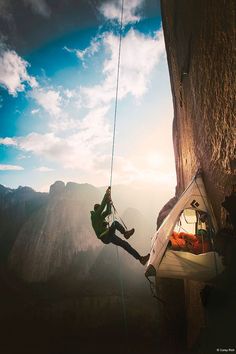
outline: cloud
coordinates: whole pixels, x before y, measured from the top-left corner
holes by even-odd
[[[61,107],[62,99],[59,91],[56,91],[52,89],[46,89],[41,87],[35,89],[31,92],[30,96],[34,98],[39,105],[48,113],[53,116],[58,116],[61,112]]]
[[[15,25],[14,20],[13,14],[11,12],[11,5],[12,5],[9,0],[8,1],[0,0],[0,13],[1,23],[2,25],[4,21],[6,25],[5,29],[10,30],[14,30]],[[4,26],[1,25],[0,31],[1,29],[0,36],[0,41],[4,42],[5,41],[7,37],[5,32],[4,30]],[[3,33],[2,32],[3,30]],[[4,34],[5,33],[5,36]]]
[[[25,4],[29,5],[32,9],[34,13],[38,14],[44,17],[49,17],[51,13],[51,11],[46,1],[47,0],[24,0]]]
[[[102,36],[96,36],[96,37],[92,39],[89,46],[83,50],[71,48],[69,48],[66,46],[65,45],[63,49],[70,53],[74,53],[78,59],[82,61],[84,67],[86,67],[86,61],[87,59],[92,57],[94,54],[98,52],[100,46],[100,42],[99,41],[101,37]]]
[[[103,151],[107,146],[106,144],[111,142],[111,134],[109,125],[106,121],[105,116],[109,107],[103,107],[90,112],[78,123],[76,131],[65,137],[61,137],[57,136],[53,133],[42,134],[36,133],[31,133],[24,137],[4,138],[0,138],[0,145],[13,146],[18,149],[25,152],[29,152],[35,155],[57,163],[63,168],[76,169],[81,169],[87,171],[92,171],[93,167],[96,163],[96,161]]]
[[[11,138],[8,137],[4,138],[0,138],[0,145],[11,146],[17,146],[17,143],[15,138]]]
[[[29,67],[29,63],[23,59],[13,50],[6,49],[0,48],[0,85],[7,89],[9,94],[13,96],[17,96],[17,93],[25,91],[25,84],[26,82],[32,89],[38,86],[36,79],[28,74],[27,69]]]
[[[17,157],[18,160],[22,160],[25,159],[30,158],[30,156],[24,155],[22,154]]]
[[[147,91],[151,76],[152,71],[159,61],[161,57],[165,52],[163,33],[162,29],[156,33],[154,37],[147,35],[145,35],[131,28],[128,33],[122,38],[122,43],[120,69],[119,92],[119,100],[130,94],[137,98],[139,98],[144,95]],[[104,62],[103,67],[104,81],[100,84],[89,87],[82,87],[81,92],[84,102],[87,107],[92,108],[101,104],[109,104],[111,100],[115,97],[115,93],[117,69],[117,65],[119,38],[111,33],[106,33],[103,38],[103,44],[109,57]]]
[[[41,172],[49,172],[54,171],[54,169],[43,166],[37,168],[34,170]]]
[[[31,133],[24,137],[18,137],[14,138],[17,147],[21,150],[29,152],[32,152],[37,155],[54,156],[56,157],[66,146],[61,138],[57,137],[52,133],[43,134],[35,133]]]
[[[143,163],[142,159],[135,162],[129,158],[120,155],[116,155],[114,161],[113,175],[113,179],[114,183],[118,184],[147,183],[156,185],[159,184],[166,185],[170,185],[175,183],[175,173],[167,171],[161,166],[151,166],[147,163]],[[96,162],[96,170],[97,174],[105,175],[111,162],[111,155],[104,155],[99,157]]]
[[[74,90],[65,89],[64,92],[65,97],[69,99],[74,98],[76,95],[76,91]]]
[[[33,115],[37,114],[40,110],[38,109],[34,109],[32,110],[31,111],[32,116]]]
[[[0,171],[20,171],[25,169],[21,166],[17,165],[1,164],[0,165]]]
[[[128,1],[124,1],[123,16],[123,24],[125,25],[129,23],[133,23],[138,21],[142,18],[138,15],[138,11],[139,11],[144,1],[142,0],[130,0]],[[104,4],[100,7],[100,11],[103,15],[105,17],[110,20],[120,21],[121,15],[121,1],[117,1],[109,2],[108,2]]]
[[[105,49],[107,57],[104,61],[102,69],[104,75],[101,84],[89,87],[81,87],[79,96],[75,90],[69,90],[61,88],[45,87],[37,87],[30,94],[49,116],[51,132],[46,134],[32,133],[24,137],[6,138],[0,139],[0,144],[15,146],[19,150],[30,153],[46,160],[58,163],[61,168],[68,169],[77,169],[86,173],[106,175],[110,167],[110,156],[106,157],[111,144],[112,137],[110,123],[106,117],[115,94],[118,47],[118,37],[111,33],[106,33],[101,37],[100,50]],[[120,83],[119,98],[123,98],[130,94],[139,99],[147,91],[152,71],[164,52],[164,44],[162,31],[157,32],[154,36],[142,34],[132,29],[122,39],[122,50],[124,54],[121,59]],[[139,168],[128,160],[121,157],[115,158],[119,165],[117,178],[122,181],[145,180],[148,176],[152,179],[152,168],[147,166],[141,173]],[[84,106],[90,109],[82,119],[77,117],[71,109],[78,97]],[[95,52],[90,48],[85,49],[81,59]],[[60,131],[69,127],[73,129],[62,136]],[[66,110],[70,104],[70,110]],[[96,43],[92,41],[92,46]]]
[[[62,87],[55,88],[51,87],[39,87],[29,92],[29,97],[33,98],[40,107],[43,108],[44,112],[48,115],[47,118],[48,127],[49,127],[51,131],[55,132],[68,130],[75,129],[77,124],[78,116],[77,118],[78,112],[77,102],[78,98],[76,90],[63,89]],[[30,112],[34,114],[39,113],[39,109],[35,109]],[[73,105],[77,107],[73,111]]]

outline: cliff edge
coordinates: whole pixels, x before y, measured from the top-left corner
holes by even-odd
[[[177,180],[176,198],[182,193],[198,169],[202,168],[205,185],[213,207],[219,227],[227,225],[226,215],[222,203],[227,195],[230,195],[236,182],[236,141],[235,98],[236,94],[235,77],[235,2],[231,0],[224,1],[204,0],[161,0],[164,35],[169,69],[174,109],[173,132],[173,139],[175,155]],[[208,353],[216,351],[217,343],[224,347],[234,347],[232,341],[232,323],[231,319],[235,306],[234,293],[236,288],[232,268],[233,262],[229,262],[228,268],[212,292],[203,308],[200,297],[204,284],[191,281],[185,281],[182,293],[178,293],[178,299],[182,301],[183,317],[181,321],[186,323],[182,328],[181,336],[186,338],[188,348],[193,348],[195,342],[195,353]],[[163,287],[162,293],[164,298],[170,287],[174,293],[176,285],[172,282],[165,287],[162,281]],[[178,300],[174,299],[171,303],[177,306]],[[208,323],[204,320],[207,312]],[[175,340],[178,335],[173,335]]]
[[[221,204],[225,196],[231,193],[232,186],[235,182],[236,162],[236,153],[235,134],[236,130],[234,105],[236,93],[234,64],[235,60],[235,2],[231,0],[226,1],[220,0],[216,2],[212,0],[183,0],[179,1],[171,0],[161,0],[163,25],[173,99],[174,110],[173,133],[177,179],[177,196],[181,193],[199,168],[203,169],[204,179],[219,225],[223,225],[225,221],[222,215]]]

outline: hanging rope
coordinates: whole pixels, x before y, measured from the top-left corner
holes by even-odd
[[[116,132],[117,110],[118,102],[119,86],[120,68],[121,50],[122,34],[123,20],[124,4],[124,0],[121,0],[121,14],[120,18],[119,39],[118,57],[117,68],[116,88],[115,99],[114,119],[113,130],[113,134],[112,149],[111,160],[110,181],[110,187],[112,186],[113,168],[114,161],[115,143]],[[122,303],[123,317],[124,326],[125,330],[125,334],[127,334],[127,321],[126,310],[124,294],[124,288],[122,276],[122,272],[119,255],[118,247],[116,245],[117,260],[119,271],[119,275],[121,294]],[[115,213],[118,213],[117,212],[112,202],[113,212],[113,222],[115,218]],[[120,219],[125,227],[126,229],[126,227],[121,218]]]
[[[110,186],[112,186],[113,169],[114,157],[115,144],[116,130],[117,112],[118,100],[119,86],[120,68],[121,50],[122,34],[123,20],[124,4],[124,0],[121,0],[121,14],[120,21],[119,40],[118,56],[117,69],[117,74],[116,85],[115,102],[114,119],[113,132],[112,151],[110,177]]]

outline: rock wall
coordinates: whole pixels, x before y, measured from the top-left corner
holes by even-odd
[[[175,153],[177,178],[177,196],[182,192],[198,168],[202,168],[206,187],[210,196],[219,225],[224,224],[221,213],[221,203],[226,195],[230,193],[235,182],[236,162],[236,152],[235,135],[236,131],[235,114],[235,71],[233,70],[235,61],[235,2],[231,0],[197,0],[162,0],[162,10],[163,24],[172,91],[174,108],[173,137]]]
[[[176,197],[180,195],[198,169],[202,169],[205,184],[213,206],[219,226],[224,226],[226,222],[225,214],[221,205],[226,195],[230,194],[235,183],[236,161],[236,144],[235,95],[236,91],[235,76],[235,4],[234,0],[162,0],[161,3],[164,34],[169,68],[174,110],[173,137],[176,165],[177,180]],[[200,301],[200,291],[203,285],[198,283],[185,281],[185,293],[179,296],[185,298],[187,336],[188,347],[192,347],[206,325],[204,311]]]

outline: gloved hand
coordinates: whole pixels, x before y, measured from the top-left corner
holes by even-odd
[[[111,187],[109,186],[106,191],[106,195],[108,203],[109,202],[111,202]]]

